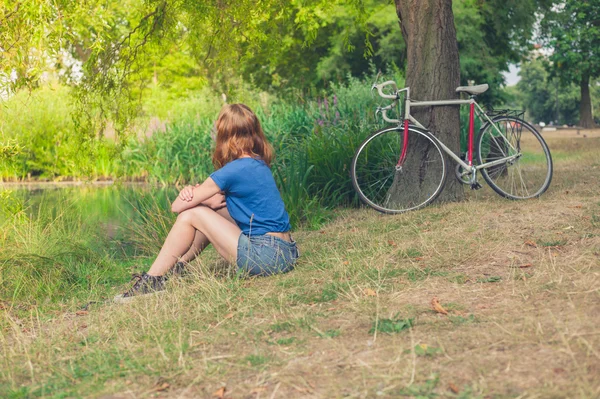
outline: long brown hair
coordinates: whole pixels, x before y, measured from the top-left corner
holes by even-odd
[[[263,160],[269,167],[273,157],[273,151],[265,136],[259,121],[255,114],[245,104],[228,104],[223,107],[216,122],[216,147],[213,156],[213,164],[217,170],[229,162],[246,155]]]

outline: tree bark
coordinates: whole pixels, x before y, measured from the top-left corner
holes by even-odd
[[[579,126],[586,128],[590,128],[590,129],[595,127],[592,111],[592,107],[590,94],[589,83],[589,75],[583,75],[580,84],[581,93],[580,112],[580,121]]]
[[[411,100],[440,100],[455,99],[459,97],[455,90],[460,84],[460,67],[457,41],[451,0],[395,0],[396,9],[407,50],[406,87],[410,87]],[[411,114],[453,151],[458,154],[460,145],[459,106],[445,106],[441,107],[411,108]],[[463,186],[454,178],[453,163],[447,162],[448,170],[447,182],[444,190],[437,201],[458,201],[464,198]],[[395,181],[389,192],[394,195],[401,195],[408,190],[421,189],[413,186],[398,187]],[[422,159],[420,164],[425,164],[429,153],[425,147],[420,152]],[[423,171],[414,171],[421,174],[421,178],[412,179],[413,182],[420,181],[425,188],[429,183],[423,180]],[[401,183],[403,179],[395,179]]]

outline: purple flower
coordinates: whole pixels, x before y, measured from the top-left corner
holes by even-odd
[[[327,97],[325,97],[324,100],[324,104],[326,112],[329,112],[329,105],[327,99]]]
[[[338,103],[337,97],[334,93],[333,99],[333,103],[334,107],[337,106],[337,101]]]

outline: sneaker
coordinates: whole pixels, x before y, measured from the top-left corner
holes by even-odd
[[[169,273],[174,276],[178,277],[182,277],[186,275],[187,273],[186,267],[186,263],[179,261],[169,270]]]
[[[153,294],[164,290],[167,279],[165,276],[152,276],[145,273],[140,275],[136,273],[132,278],[136,281],[131,288],[124,293],[114,297],[114,302],[121,303],[129,302],[135,298],[144,295]]]

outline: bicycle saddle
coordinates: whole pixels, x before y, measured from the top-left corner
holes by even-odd
[[[465,92],[472,95],[476,95],[481,94],[487,91],[490,85],[486,84],[481,84],[483,85],[471,86],[461,86],[456,88],[456,92]]]

